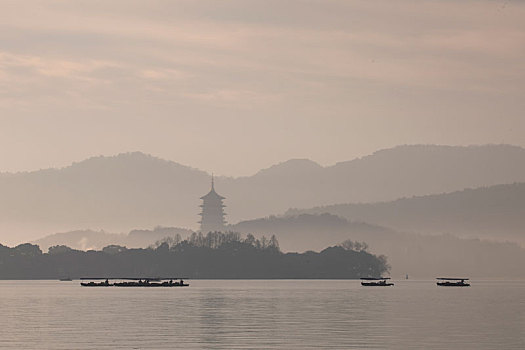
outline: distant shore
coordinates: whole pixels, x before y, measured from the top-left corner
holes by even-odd
[[[130,249],[120,246],[109,246],[100,251],[81,251],[62,246],[51,247],[48,253],[43,253],[38,246],[26,243],[13,248],[0,245],[0,279],[29,280],[34,279],[38,280],[68,278],[77,279],[81,277],[105,277],[109,278],[126,277],[180,277],[192,279],[356,279],[362,277],[383,275],[389,268],[385,256],[376,256],[363,250],[358,251],[340,246],[328,247],[320,252],[290,253],[282,253],[275,238],[259,241],[250,235],[244,240],[237,234],[210,233],[206,236],[199,235],[171,246],[165,242],[153,248],[139,249]]]

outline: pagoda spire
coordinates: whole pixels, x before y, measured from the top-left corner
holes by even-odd
[[[211,188],[210,192],[201,198],[203,202],[201,206],[202,210],[200,214],[201,218],[200,224],[202,233],[205,233],[217,231],[224,231],[226,223],[225,218],[224,207],[223,200],[226,198],[221,196],[215,191],[214,184],[214,176],[212,173],[211,182]]]

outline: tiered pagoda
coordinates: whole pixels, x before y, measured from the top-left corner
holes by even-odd
[[[214,187],[214,179],[212,174],[211,188],[210,192],[204,196],[200,198],[204,201],[200,207],[202,208],[202,212],[199,215],[201,216],[200,227],[200,231],[205,234],[209,232],[220,231],[224,231],[225,226],[226,222],[225,219],[224,206],[223,201],[225,198],[216,193]]]

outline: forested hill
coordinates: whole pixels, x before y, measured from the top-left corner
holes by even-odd
[[[301,210],[289,210],[286,214],[292,217],[297,215],[330,213],[351,220],[363,221],[403,231],[408,231],[426,234],[437,234],[448,233],[458,236],[489,238],[502,241],[507,240],[519,242],[525,245],[525,183],[517,183],[457,191],[452,193],[405,198],[390,202],[363,204],[340,204]]]
[[[382,256],[377,257],[363,250],[359,251],[337,246],[327,248],[320,252],[292,253],[282,253],[275,238],[257,240],[249,234],[244,240],[237,234],[210,233],[206,236],[194,235],[189,239],[181,242],[166,241],[161,243],[154,249],[129,249],[119,246],[109,246],[100,251],[77,251],[64,246],[51,247],[48,253],[43,253],[37,245],[25,244],[12,248],[0,245],[0,279],[54,279],[66,277],[76,278],[83,277],[153,277],[158,276],[173,277],[215,279],[349,279],[367,276],[378,276],[388,271],[387,259]]]

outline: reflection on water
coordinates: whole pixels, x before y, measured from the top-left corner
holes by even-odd
[[[390,288],[361,287],[358,281],[228,281],[194,280],[189,288],[81,288],[78,282],[40,281],[0,281],[0,327],[1,333],[0,348],[102,349],[106,348],[141,349],[183,348],[188,349],[320,349],[376,348],[403,349],[525,349],[525,282],[474,282],[471,288],[438,288],[433,281],[400,281]]]

